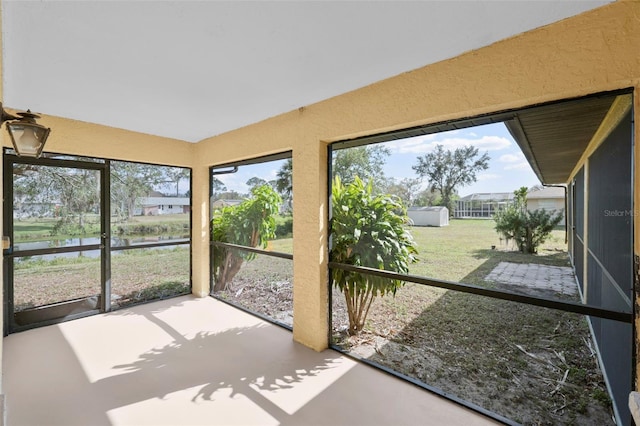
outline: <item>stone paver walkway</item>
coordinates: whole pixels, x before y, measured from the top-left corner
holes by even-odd
[[[521,287],[537,290],[546,291],[551,291],[569,296],[577,296],[578,290],[573,270],[571,267],[565,267],[541,265],[537,264],[523,264],[507,262],[501,262],[486,276],[485,281],[492,281],[516,287],[514,290],[525,290]]]

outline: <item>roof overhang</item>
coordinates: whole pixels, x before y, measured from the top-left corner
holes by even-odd
[[[544,185],[559,184],[567,184],[589,147],[597,146],[608,132],[612,124],[608,117],[619,116],[620,105],[631,105],[631,94],[605,94],[595,96],[532,107],[514,113],[512,118],[505,121],[505,125],[520,147],[533,170]]]

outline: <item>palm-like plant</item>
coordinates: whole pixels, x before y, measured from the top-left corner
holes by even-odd
[[[332,247],[329,254],[330,261],[350,265],[368,267],[407,274],[411,263],[416,262],[416,246],[411,235],[405,228],[407,222],[406,209],[396,197],[387,194],[373,195],[372,183],[366,184],[357,176],[351,184],[344,185],[336,176],[332,189],[332,200],[333,204],[330,233],[332,242]],[[363,327],[373,300],[377,297],[395,293],[405,283],[400,280],[347,271],[335,268],[331,274],[332,284],[344,294],[349,318],[349,333],[353,335],[359,333]]]

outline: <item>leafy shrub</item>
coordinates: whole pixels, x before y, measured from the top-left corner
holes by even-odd
[[[174,233],[180,235],[189,232],[189,223],[173,222],[167,222],[144,224],[132,222],[133,223],[125,223],[121,224],[114,230],[117,235],[121,237],[133,236],[140,235],[144,236],[155,235],[160,235],[170,233]]]
[[[402,273],[409,272],[409,264],[417,261],[415,255],[417,251],[412,236],[404,227],[407,222],[406,209],[397,198],[387,194],[373,195],[371,183],[365,185],[357,176],[351,184],[343,185],[337,176],[332,187],[332,213],[330,233],[332,245],[329,255],[330,261],[350,265],[367,267]],[[331,272],[332,284],[344,294],[349,318],[349,334],[357,334],[362,330],[371,304],[376,297],[395,293],[404,283],[403,281],[336,269]]]
[[[68,215],[69,216],[64,216],[59,219],[52,228],[50,232],[50,236],[73,236],[99,235],[100,231],[100,226],[99,222],[88,221],[85,217],[81,216],[80,217]]]
[[[275,190],[269,185],[255,186],[251,191],[252,197],[235,206],[227,206],[215,212],[212,221],[212,240],[250,247],[260,246],[266,248],[268,240],[275,238],[276,221],[275,217],[278,212],[281,198]],[[255,254],[240,250],[224,247],[214,247],[213,252],[214,284],[214,292],[226,290],[228,285],[239,270],[244,260],[251,260],[255,258]]]
[[[127,305],[139,303],[154,300],[160,300],[181,295],[190,293],[190,287],[188,282],[176,281],[167,281],[165,282],[150,286],[138,291],[134,291],[130,293],[121,296],[121,298],[118,302],[118,307],[123,307]]]
[[[504,237],[508,241],[513,240],[521,252],[535,254],[541,244],[545,242],[551,232],[562,220],[563,216],[563,212],[555,213],[550,213],[543,209],[539,209],[532,211],[528,210],[526,201],[527,191],[527,187],[523,187],[518,190],[514,191],[515,197],[514,202],[506,207],[498,211],[494,216],[496,231]]]
[[[276,227],[275,232],[276,238],[286,238],[291,237],[293,230],[293,216],[278,216],[276,219]]]

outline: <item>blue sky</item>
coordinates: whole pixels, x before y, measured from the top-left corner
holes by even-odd
[[[462,196],[477,192],[511,192],[523,186],[530,187],[540,183],[526,161],[520,149],[502,123],[488,125],[387,142],[383,144],[391,151],[384,167],[384,172],[387,177],[393,177],[399,180],[403,178],[416,178],[415,171],[410,167],[417,163],[417,158],[433,150],[438,144],[450,150],[469,145],[478,146],[480,154],[486,152],[490,156],[489,169],[481,172],[477,175],[478,181],[471,185],[459,188],[458,192]],[[284,160],[262,164],[242,166],[237,173],[215,176],[226,185],[228,189],[244,193],[249,192],[245,182],[255,175],[267,180],[274,179]]]
[[[453,150],[460,147],[471,145],[478,148],[480,154],[487,152],[490,157],[489,169],[481,172],[477,175],[478,181],[471,185],[458,188],[459,195],[464,196],[471,193],[484,192],[511,192],[523,186],[530,187],[540,183],[525,158],[518,146],[502,123],[487,125],[388,142],[384,144],[392,153],[385,166],[385,175],[399,179],[417,177],[411,166],[417,164],[417,157],[432,151],[437,145],[441,145],[446,149]]]
[[[249,188],[246,184],[247,181],[253,177],[259,177],[267,181],[276,179],[278,171],[287,160],[279,160],[266,163],[261,163],[257,164],[240,166],[236,173],[217,175],[215,177],[224,183],[228,191],[236,191],[240,193],[249,193]]]

